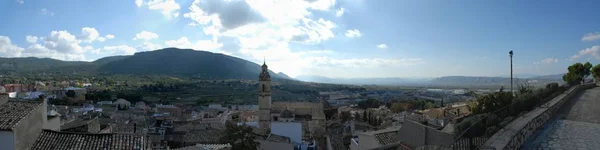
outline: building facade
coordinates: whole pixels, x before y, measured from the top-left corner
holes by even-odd
[[[261,72],[259,76],[259,98],[258,96],[259,104],[259,127],[264,129],[269,128],[271,116],[271,77],[270,77],[266,63],[263,63]]]

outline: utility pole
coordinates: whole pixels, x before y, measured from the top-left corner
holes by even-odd
[[[510,66],[511,82],[511,93],[513,93],[514,95],[513,88],[513,66],[512,61],[513,53],[512,49],[509,53],[510,59]]]

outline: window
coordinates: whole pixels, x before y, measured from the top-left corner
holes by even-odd
[[[265,92],[266,90],[265,84],[262,84],[262,91]]]

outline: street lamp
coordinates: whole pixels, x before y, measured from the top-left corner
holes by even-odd
[[[510,65],[511,81],[511,93],[515,93],[513,91],[513,67],[512,62],[513,52],[512,49],[509,53],[510,59]]]

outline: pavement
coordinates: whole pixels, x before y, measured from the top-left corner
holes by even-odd
[[[541,133],[537,134],[531,141],[527,143],[527,146],[523,145],[522,149],[565,149],[563,150],[572,149],[585,149],[596,150],[600,149],[600,112],[600,87],[595,87],[578,94],[570,101],[569,101],[560,109],[556,119],[549,124],[547,128],[541,130]]]
[[[492,147],[496,149],[505,149],[508,143],[512,140],[514,136],[530,122],[538,116],[543,114],[548,108],[543,108],[539,107],[523,115],[518,117],[511,122],[496,133],[486,141],[483,146],[486,147]],[[552,106],[558,103],[562,99],[567,95],[565,94],[561,94],[548,102],[549,106]]]

